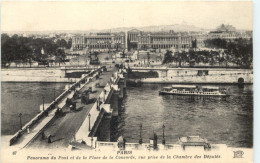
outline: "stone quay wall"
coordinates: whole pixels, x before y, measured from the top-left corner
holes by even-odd
[[[76,67],[75,69],[71,68],[64,67],[58,68],[22,68],[6,69],[2,69],[1,72],[1,81],[4,82],[62,82],[67,83],[73,81],[75,81],[75,78],[65,78],[65,74],[71,72],[79,71],[83,71],[87,68],[78,68]],[[87,69],[94,69],[94,68],[90,67]],[[100,67],[95,67],[95,70],[96,69]]]
[[[230,83],[228,84],[238,83],[239,78],[240,80],[242,79],[244,83],[248,84],[252,84],[253,82],[253,70],[247,69],[225,69],[203,68],[166,68],[139,68],[132,67],[134,68],[131,68],[133,72],[147,72],[152,71],[157,72],[159,77],[157,78],[143,78],[142,77],[141,82],[146,83],[188,83],[186,84],[193,83],[213,83],[211,84],[218,83]]]

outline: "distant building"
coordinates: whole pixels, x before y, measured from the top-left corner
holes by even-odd
[[[219,38],[221,39],[232,40],[240,38],[247,39],[253,38],[252,37],[252,31],[250,32],[251,31],[240,32],[236,30],[236,28],[231,25],[225,25],[223,24],[218,27],[217,27],[216,31],[212,31],[208,33],[207,38],[208,39],[215,39]]]
[[[168,49],[172,48],[183,49],[187,49],[191,47],[192,40],[191,36],[185,34],[177,33],[172,32],[174,31],[166,32],[152,32],[154,33],[148,32],[148,33],[140,31],[135,29],[128,32],[129,47],[133,49]]]
[[[206,33],[202,33],[196,32],[198,33],[193,33],[191,34],[192,38],[192,41],[195,42],[196,46],[199,47],[205,47],[205,43],[204,42],[207,38],[208,40],[208,37]]]
[[[135,29],[131,30],[127,32],[111,33],[100,33],[84,35],[78,35],[72,36],[72,51],[85,50],[101,51],[108,50],[124,50],[122,49],[131,50],[136,50],[159,49],[166,49],[187,50],[193,47],[194,41],[197,47],[205,47],[204,41],[208,39],[215,39],[217,38],[229,40],[233,40],[239,38],[249,39],[252,38],[252,31],[240,32],[236,31],[234,27],[230,25],[221,25],[215,31],[205,32],[179,32],[177,33],[172,30],[168,32],[146,32]]]
[[[210,32],[206,34],[207,33],[195,33],[191,34],[193,41],[197,40],[196,41],[197,47],[202,48],[200,47],[205,47],[205,45],[204,41],[208,39],[223,39],[227,40],[232,41],[239,38],[247,39],[248,40],[252,38],[252,31],[241,32],[235,31],[210,31]]]
[[[216,30],[218,31],[225,32],[235,32],[236,30],[236,28],[231,25],[227,25],[221,24],[222,25],[218,26]]]
[[[126,48],[125,43],[125,35],[122,31],[122,33],[112,33],[114,34],[108,33],[100,33],[87,35],[79,36],[73,36],[72,39],[72,50],[76,50],[89,49],[93,50],[106,49],[124,49]]]
[[[125,33],[124,32],[116,33],[101,33],[85,35],[72,36],[72,50],[80,50],[87,49],[91,50],[110,49],[125,49],[129,50],[150,49],[168,49],[172,48],[183,49],[187,49],[191,47],[192,39],[190,35],[178,33],[174,33],[173,31],[167,32],[159,32],[157,33],[145,32],[134,29]]]

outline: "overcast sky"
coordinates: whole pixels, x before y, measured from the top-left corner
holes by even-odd
[[[110,29],[108,28],[123,27],[137,27],[153,25],[163,25],[184,24],[193,25],[208,29],[214,29],[222,23],[232,25],[239,29],[248,29],[252,30],[252,2],[48,2],[2,2],[1,15],[1,31],[36,31],[69,30]]]

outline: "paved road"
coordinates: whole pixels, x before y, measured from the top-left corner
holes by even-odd
[[[88,113],[92,107],[94,103],[94,102],[103,89],[102,85],[103,86],[105,86],[114,72],[117,70],[115,67],[109,68],[108,66],[108,72],[103,72],[99,80],[96,80],[86,85],[81,89],[80,93],[87,89],[91,86],[94,86],[96,82],[99,82],[101,87],[99,88],[93,88],[94,93],[90,94],[90,99],[94,99],[92,103],[85,105],[86,104],[81,104],[80,99],[77,100],[77,108],[82,108],[78,111],[70,112],[68,107],[64,107],[63,110],[65,112],[65,116],[56,119],[45,128],[44,133],[47,135],[53,135],[52,139],[52,143],[48,143],[48,139],[43,140],[41,134],[40,134],[26,147],[29,148],[35,148],[39,149],[43,148],[47,149],[64,148],[68,147],[70,141],[71,141],[86,117],[87,117]]]

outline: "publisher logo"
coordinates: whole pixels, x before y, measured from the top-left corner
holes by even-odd
[[[240,151],[233,151],[234,153],[234,157],[232,158],[243,158],[243,156],[244,152],[239,150]]]

